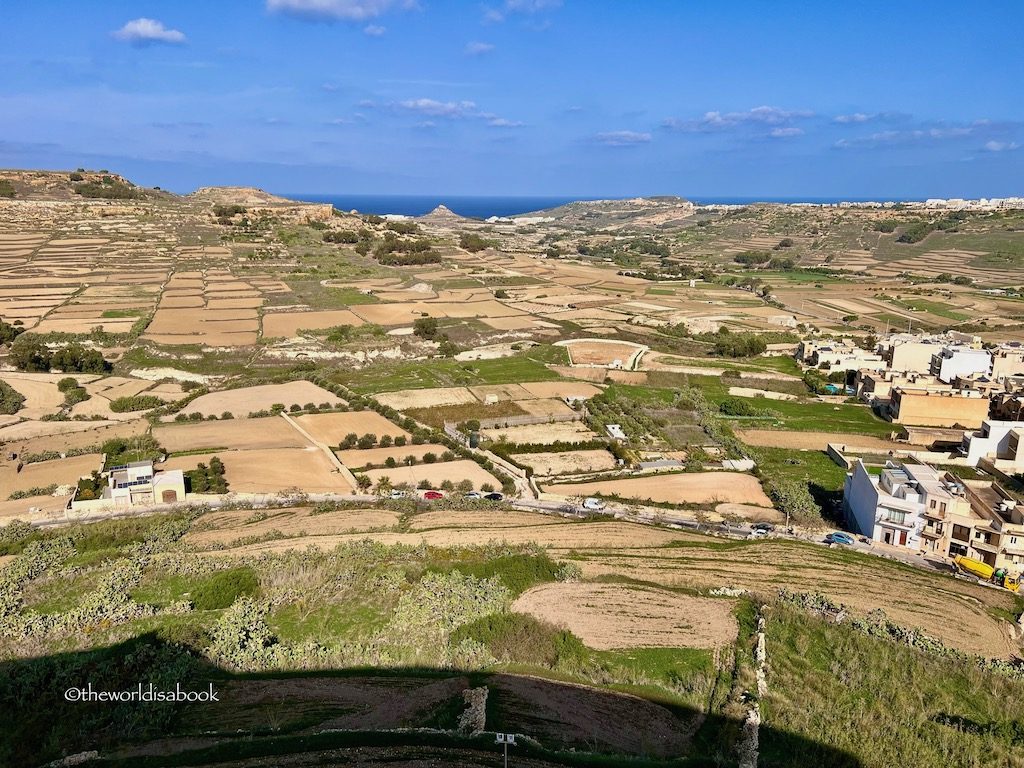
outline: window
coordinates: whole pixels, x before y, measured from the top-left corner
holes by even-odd
[[[906,514],[905,512],[893,510],[887,510],[886,516],[889,521],[899,525],[905,524]]]
[[[952,538],[965,542],[970,540],[970,529],[965,526],[954,524],[953,529]],[[965,552],[961,554],[966,554],[966,549]]]

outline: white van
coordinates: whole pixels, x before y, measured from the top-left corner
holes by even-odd
[[[582,506],[585,510],[592,511],[599,511],[605,508],[605,504],[601,499],[593,497],[588,497],[584,499]]]

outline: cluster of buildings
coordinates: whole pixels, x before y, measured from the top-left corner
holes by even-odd
[[[878,412],[895,423],[918,427],[977,429],[989,418],[1014,421],[1024,418],[1024,342],[1007,342],[991,348],[984,348],[979,337],[952,331],[939,335],[899,333],[888,335],[872,349],[864,349],[849,339],[814,339],[800,342],[796,358],[806,366],[848,373],[856,396],[877,408]]]
[[[1024,572],[1024,508],[1013,495],[998,484],[979,480],[966,481],[926,464],[889,461],[881,468],[869,468],[859,459],[846,479],[844,489],[844,505],[848,520],[858,533],[876,542],[945,558],[962,555],[1014,574]]]

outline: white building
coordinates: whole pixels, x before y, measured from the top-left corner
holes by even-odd
[[[986,350],[951,345],[944,347],[932,356],[930,373],[944,383],[951,383],[959,376],[966,376],[978,373],[988,373],[992,367],[991,354]]]
[[[956,485],[945,480],[944,474],[926,465],[887,463],[879,475],[872,475],[859,459],[844,483],[844,506],[850,519],[861,534],[877,542],[918,551],[922,549],[922,531],[925,525],[925,516],[930,513],[944,515],[962,507],[969,510],[969,505]]]
[[[619,424],[609,424],[605,427],[609,436],[613,439],[620,441],[624,441],[628,438]]]
[[[1009,421],[985,420],[979,430],[974,432],[965,432],[961,447],[961,451],[972,466],[977,466],[980,459],[991,459],[997,468],[1011,474],[1024,470],[1024,421]]]

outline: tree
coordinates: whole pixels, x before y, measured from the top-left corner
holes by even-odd
[[[371,433],[367,433],[360,437],[357,442],[357,447],[365,450],[373,447],[377,441],[377,436]]]
[[[378,478],[376,485],[377,492],[382,495],[388,494],[394,488],[390,477],[386,475],[383,475]]]
[[[391,447],[393,439],[391,435],[382,435],[379,441],[379,446],[383,448]]]
[[[495,489],[494,488],[493,484],[489,483],[484,483],[480,486],[480,490],[484,493],[493,493]]]
[[[429,480],[423,479],[417,484],[417,488],[421,490],[431,490],[431,484]]]
[[[393,468],[397,467],[397,462],[394,456],[388,456],[385,461],[385,466],[389,468]]]
[[[364,491],[368,489],[372,484],[372,480],[368,476],[364,474],[360,474],[355,476],[356,482],[359,489]]]
[[[437,318],[429,317],[422,317],[415,320],[413,326],[414,334],[425,339],[432,339],[438,334],[439,324]]]
[[[432,452],[427,452],[423,455],[422,459],[424,463],[429,464],[435,463],[437,460],[437,455]]]
[[[394,438],[394,445],[398,447],[402,447],[406,445],[407,439],[405,435],[401,435]]]
[[[457,484],[457,488],[460,492],[465,493],[471,492],[474,488],[472,481],[467,479],[463,479]]]
[[[52,354],[47,346],[37,336],[21,336],[11,345],[9,361],[18,369],[29,372],[48,372],[51,366]]]
[[[455,491],[455,485],[453,481],[449,479],[446,479],[441,482],[440,486],[441,490],[448,492]]]

